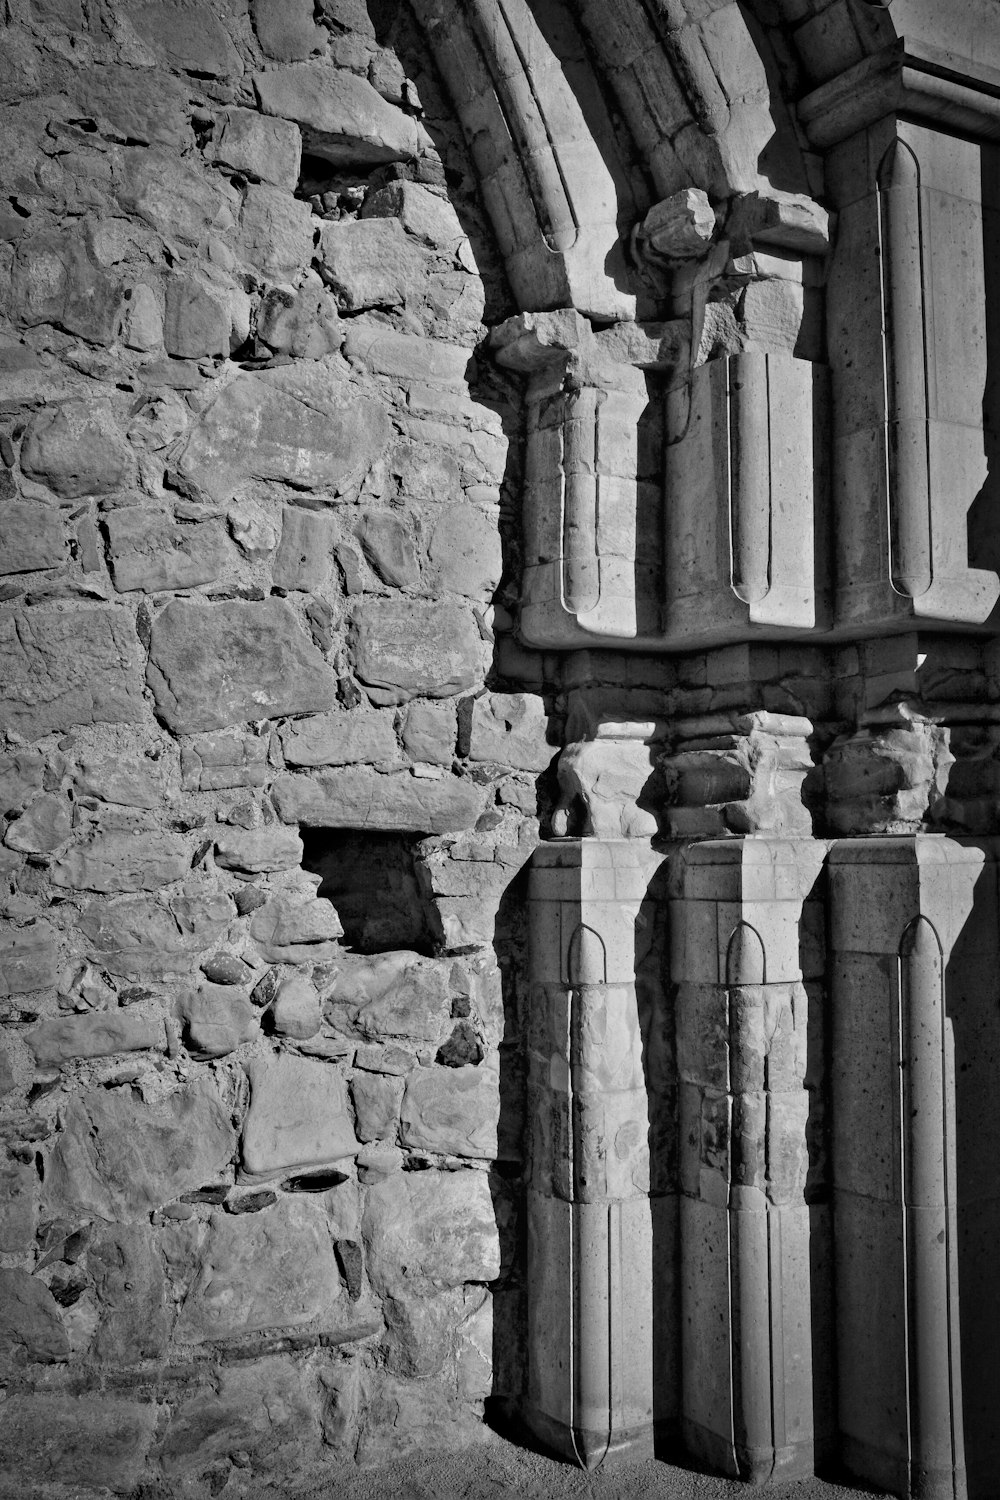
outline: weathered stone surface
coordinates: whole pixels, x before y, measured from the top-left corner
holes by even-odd
[[[7,1361],[20,1359],[49,1363],[67,1359],[69,1352],[69,1342],[59,1314],[58,1307],[45,1283],[21,1269],[0,1269],[0,1359]]]
[[[348,323],[344,346],[345,356],[376,373],[392,376],[404,382],[419,382],[425,386],[428,381],[454,388],[456,402],[467,400],[467,381],[473,352],[471,348],[411,333],[402,333],[380,321],[357,318]],[[402,468],[420,465],[422,455],[406,448],[399,456]],[[443,499],[452,486],[444,486],[426,494],[427,498]],[[447,466],[447,457],[438,454],[438,461]],[[331,248],[336,248],[339,242],[331,237]]]
[[[243,257],[269,279],[284,281],[296,278],[312,262],[314,223],[309,206],[282,189],[263,183],[247,187],[239,219],[240,247]]]
[[[414,702],[408,707],[402,732],[403,746],[414,761],[449,766],[455,756],[457,736],[457,718],[455,705],[451,703]]]
[[[122,1225],[109,1228],[100,1227],[90,1237],[84,1257],[87,1271],[93,1279],[100,1308],[100,1321],[88,1353],[91,1358],[109,1364],[132,1364],[142,1359],[159,1357],[168,1342],[170,1320],[166,1298],[165,1279],[153,1232],[148,1225]]]
[[[40,607],[0,618],[0,679],[5,682],[4,702],[0,708],[0,725],[32,739],[48,731],[94,722],[139,722],[145,713],[140,684],[140,651],[132,620],[123,610],[112,608],[75,608],[64,610]]]
[[[368,1041],[400,1039],[437,1046],[447,1033],[450,1022],[453,988],[450,961],[425,958],[405,950],[368,957],[353,957],[342,965],[328,991],[328,999],[346,1006],[353,1022]]]
[[[0,1167],[0,1252],[20,1254],[34,1249],[37,1216],[38,1180],[35,1164],[8,1162]],[[0,1059],[0,1099],[13,1088],[13,1077],[4,1054]],[[3,1087],[6,1075],[7,1088]]]
[[[207,893],[199,896],[172,897],[169,906],[149,897],[109,902],[96,901],[81,914],[78,925],[87,940],[95,962],[112,974],[134,977],[189,973],[192,956],[215,943],[233,915],[232,905],[222,893]]]
[[[96,120],[103,133],[123,141],[129,140],[149,145],[162,145],[177,148],[184,144],[188,129],[189,96],[183,82],[162,71],[94,62],[74,80],[82,107]]]
[[[384,411],[356,393],[327,361],[315,361],[304,367],[284,367],[254,374],[244,372],[229,382],[203,414],[179,461],[181,477],[215,502],[227,502],[248,479],[273,480],[307,491],[340,491],[360,479],[386,445],[390,431]]]
[[[344,930],[332,904],[314,895],[319,878],[306,876],[301,891],[278,894],[255,911],[250,923],[250,932],[266,959],[273,963],[319,961],[329,956],[328,949],[334,940],[341,936]]]
[[[403,518],[388,511],[368,513],[359,523],[357,534],[365,554],[375,571],[384,582],[394,587],[403,588],[415,587],[420,582],[420,569],[412,535]]]
[[[59,566],[67,557],[65,521],[59,511],[43,504],[30,502],[8,501],[0,512],[0,573],[15,574]]]
[[[302,632],[289,605],[273,597],[258,603],[236,600],[208,606],[182,600],[173,601],[154,619],[147,679],[155,697],[158,715],[177,733],[186,733],[331,706],[336,696],[336,679],[318,651]]]
[[[468,1282],[488,1282],[496,1279],[500,1269],[498,1227],[486,1175],[474,1171],[395,1173],[369,1189],[362,1228],[367,1254],[367,1268],[373,1284],[382,1293],[406,1291],[424,1295]]]
[[[262,786],[267,778],[267,739],[245,738],[229,734],[209,734],[186,742],[181,749],[182,788],[187,791],[208,791],[228,788]]]
[[[66,1395],[13,1395],[0,1407],[0,1470],[21,1486],[31,1481],[109,1488],[118,1493],[130,1494],[140,1479],[157,1422],[157,1406],[127,1400],[104,1393],[74,1397]]]
[[[163,330],[163,341],[168,354],[190,360],[229,352],[230,318],[224,299],[196,277],[175,277],[170,280],[166,288]]]
[[[83,403],[68,403],[55,409],[43,411],[32,419],[21,448],[21,467],[26,476],[45,485],[59,495],[68,498],[112,492],[125,481],[128,465],[127,449],[110,426],[94,417],[91,408]]]
[[[208,152],[213,160],[256,179],[289,189],[294,188],[298,178],[301,153],[301,135],[295,125],[281,120],[263,118],[258,112],[234,107],[221,112]]]
[[[300,975],[289,975],[280,983],[271,1007],[271,1019],[275,1033],[296,1040],[305,1040],[314,1036],[319,1031],[322,1020],[322,1009],[318,992],[310,980]]]
[[[263,113],[295,121],[302,127],[308,150],[339,166],[373,164],[414,158],[419,151],[419,137],[415,121],[382,99],[368,81],[336,69],[327,62],[304,62],[255,74],[254,83]]]
[[[247,830],[231,828],[216,838],[215,855],[216,863],[225,868],[254,873],[297,868],[301,862],[303,853],[302,841],[294,831],[279,825]]]
[[[181,1000],[178,1009],[185,1026],[185,1041],[189,1051],[200,1057],[208,1058],[224,1056],[259,1035],[259,1025],[256,1012],[244,993],[230,986],[209,983],[188,994]]]
[[[369,689],[369,696],[380,704],[401,703],[415,696],[448,697],[474,686],[482,670],[483,645],[471,610],[450,602],[370,599],[358,607],[354,620],[354,660],[356,673]]]
[[[452,832],[473,826],[484,808],[484,790],[470,780],[455,776],[427,779],[404,773],[386,775],[365,767],[347,767],[330,776],[285,775],[275,782],[272,797],[280,816],[287,822],[297,822],[309,827],[392,829],[437,833]]]
[[[454,207],[447,197],[419,183],[408,181],[397,181],[386,185],[367,197],[361,211],[363,218],[397,218],[407,232],[436,247],[454,252],[466,236]]]
[[[313,0],[253,0],[251,11],[254,27],[263,50],[270,57],[283,62],[302,60],[323,49],[325,44],[325,33],[315,22]]]
[[[144,0],[136,8],[132,19],[137,31],[173,66],[180,70],[220,77],[242,74],[241,61],[224,25],[212,8],[203,6],[189,7],[176,0]]]
[[[210,228],[231,233],[240,201],[239,194],[218,174],[211,174],[201,165],[156,146],[125,151],[124,179],[118,193],[120,204],[161,235],[191,246],[197,245]]]
[[[363,1072],[355,1076],[351,1084],[351,1093],[356,1115],[356,1128],[359,1141],[370,1142],[379,1139],[394,1141],[398,1130],[400,1110],[404,1087],[404,1078]]]
[[[242,1171],[250,1180],[267,1180],[287,1172],[319,1167],[355,1155],[358,1145],[351,1122],[344,1079],[330,1063],[283,1054],[252,1058],[247,1067],[251,1090],[251,1101],[241,1144]]]
[[[534,695],[487,693],[473,701],[469,747],[469,758],[478,761],[494,762],[519,769],[539,772],[547,768],[558,751],[546,742],[547,717],[542,699]]]
[[[499,1116],[499,1081],[496,1073],[484,1067],[469,1066],[454,1068],[435,1065],[417,1070],[409,1076],[401,1114],[401,1138],[404,1145],[465,1157],[493,1159],[497,1152],[497,1128]]]
[[[490,598],[499,584],[503,565],[501,540],[497,521],[473,506],[467,505],[445,507],[435,522],[428,548],[431,575],[437,587],[474,597]]]
[[[24,324],[54,323],[101,346],[112,342],[123,289],[119,278],[108,274],[95,262],[92,226],[86,223],[81,228],[48,230],[26,236],[17,246],[11,274],[11,288]],[[32,429],[41,434],[39,447],[31,450],[28,461],[33,465],[37,456],[44,468],[53,467],[51,487],[64,494],[78,492],[60,486],[73,483],[72,455],[66,441],[68,429],[65,424],[51,431],[51,411],[38,417]],[[97,426],[84,435],[77,480],[104,470],[108,454],[107,435]],[[84,410],[74,404],[74,429],[79,432]],[[51,483],[42,473],[43,482]]]
[[[24,750],[11,755],[0,756],[0,811],[5,815],[23,810],[36,792],[41,790],[44,765],[44,759],[40,751]]]
[[[282,746],[287,763],[296,766],[331,766],[365,762],[375,764],[399,760],[399,749],[390,717],[383,714],[345,713],[340,712],[298,720],[284,727],[281,732]]]
[[[195,1388],[178,1400],[157,1455],[168,1480],[176,1486],[188,1478],[197,1483],[201,1474],[219,1472],[217,1465],[228,1464],[231,1451],[249,1457],[255,1475],[273,1475],[282,1484],[289,1473],[301,1471],[311,1459],[313,1442],[319,1446],[311,1376],[306,1367],[274,1358],[258,1362],[223,1365],[209,1388]]]
[[[5,996],[28,993],[54,985],[58,980],[61,968],[60,937],[57,929],[44,919],[40,919],[27,926],[0,931],[0,995]]]
[[[273,563],[272,580],[276,587],[292,590],[316,591],[324,581],[330,568],[332,535],[332,523],[328,516],[291,507],[284,507],[280,544]]]
[[[191,850],[183,836],[160,832],[154,837],[145,832],[98,834],[87,843],[75,845],[52,864],[50,878],[56,886],[115,894],[154,890],[183,878],[190,872]]]
[[[67,841],[72,831],[72,806],[64,795],[47,794],[30,803],[21,816],[7,829],[3,842],[9,848],[25,852],[51,852]]]
[[[154,1049],[162,1050],[164,1046],[164,1030],[162,1018],[138,1015],[128,1011],[102,1011],[62,1017],[40,1022],[26,1032],[25,1039],[39,1067],[59,1067],[63,1062],[76,1058],[107,1056],[121,1052]]]
[[[219,1177],[230,1160],[236,1144],[236,1134],[212,1080],[200,1078],[155,1101],[143,1101],[128,1090],[92,1090],[73,1099],[65,1114],[64,1127],[53,1152],[45,1185],[45,1202],[51,1212],[86,1213],[114,1223],[144,1218],[149,1212],[183,1193]]]
[[[343,334],[335,302],[316,273],[310,270],[299,289],[292,291],[288,286],[271,288],[263,299],[258,313],[257,338],[272,350],[298,358],[320,359],[339,350],[343,341]]]
[[[82,759],[76,782],[78,792],[97,797],[106,802],[135,808],[152,809],[159,805],[165,779],[162,767],[154,759],[129,761],[121,758],[112,759],[98,756],[86,756]]]
[[[342,312],[355,312],[368,308],[402,306],[412,294],[414,286],[426,272],[421,252],[406,236],[395,221],[388,222],[359,220],[327,223],[323,227],[319,253],[320,274],[331,289]]]
[[[213,1213],[197,1276],[181,1308],[174,1337],[187,1344],[233,1337],[255,1331],[293,1327],[335,1316],[341,1285],[325,1208],[306,1199],[289,1197],[247,1218],[238,1219],[220,1212]]]

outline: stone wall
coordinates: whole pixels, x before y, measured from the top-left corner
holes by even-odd
[[[347,0],[204,3],[12,0],[3,34],[0,296],[0,671],[3,675],[0,1263],[1,1479],[195,1494],[344,1461],[376,1462],[418,1441],[458,1442],[476,1434],[493,1378],[494,1304],[504,1324],[495,1394],[520,1382],[516,1200],[521,1134],[516,980],[522,945],[518,873],[538,840],[538,781],[552,758],[542,701],[502,674],[520,655],[506,637],[520,410],[516,382],[478,359],[487,326],[514,311],[462,142],[407,7]]]

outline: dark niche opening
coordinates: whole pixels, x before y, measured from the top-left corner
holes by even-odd
[[[343,925],[345,945],[362,954],[408,949],[431,956],[438,949],[436,914],[417,871],[416,851],[423,835],[350,830],[301,829],[304,847],[303,868],[322,877],[318,894],[332,902]]]

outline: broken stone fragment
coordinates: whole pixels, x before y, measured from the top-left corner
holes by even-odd
[[[83,607],[64,609],[39,607],[0,618],[0,680],[5,683],[4,701],[0,709],[0,726],[33,739],[51,730],[63,730],[78,724],[140,722],[146,712],[142,697],[139,643],[131,616],[119,608]]]
[[[27,477],[45,485],[55,493],[66,498],[109,493],[125,482],[128,466],[127,449],[107,422],[94,418],[92,406],[80,402],[66,404],[39,413],[30,423],[21,450],[21,467]]]
[[[258,602],[235,600],[210,605],[175,599],[153,621],[147,680],[155,696],[157,713],[174,732],[185,734],[237,723],[332,706],[336,699],[336,680],[329,666],[300,628],[290,607],[277,597]]]
[[[343,333],[334,300],[316,273],[310,270],[297,292],[285,287],[273,287],[264,295],[258,315],[257,338],[277,353],[284,353],[296,358],[320,359],[339,350],[343,341]]]
[[[357,608],[354,619],[354,664],[357,675],[366,685],[373,701],[380,704],[399,704],[415,696],[450,697],[476,684],[483,669],[483,644],[471,610],[448,601],[368,599]]]
[[[290,723],[281,729],[281,741],[286,761],[291,765],[304,767],[346,765],[357,763],[387,763],[399,760],[399,750],[390,716],[356,711],[313,716]]]
[[[284,775],[276,781],[271,796],[282,820],[311,827],[356,828],[447,833],[473,826],[484,809],[484,790],[468,778],[444,775],[439,779],[425,779],[406,773],[384,774],[366,767],[346,767],[329,776]]]
[[[33,502],[7,501],[0,512],[0,573],[15,574],[59,566],[67,557],[67,538],[63,516],[50,506]]]
[[[149,832],[99,834],[88,842],[74,845],[52,865],[50,876],[54,885],[114,894],[154,890],[183,878],[190,871],[191,851],[185,839],[179,835],[160,832],[154,838]]]
[[[50,1363],[68,1359],[69,1341],[55,1301],[47,1285],[41,1280],[20,1269],[0,1269],[0,1361],[6,1364],[19,1356],[32,1362]]]
[[[419,183],[402,180],[388,184],[368,195],[361,209],[362,218],[397,218],[407,232],[435,247],[455,252],[465,238],[465,233],[454,207],[448,198]]]
[[[74,1058],[110,1056],[120,1052],[164,1049],[165,1043],[163,1020],[158,1017],[137,1015],[130,1011],[100,1011],[39,1022],[25,1033],[25,1040],[33,1052],[38,1068],[57,1067]]]
[[[180,1310],[174,1336],[182,1345],[225,1339],[255,1331],[287,1328],[336,1317],[341,1282],[324,1205],[299,1197],[288,1197],[250,1216],[235,1218],[217,1210],[212,1213],[196,1276]]]
[[[406,1146],[451,1155],[492,1160],[497,1155],[497,1129],[499,1118],[499,1078],[496,1072],[484,1067],[468,1066],[456,1068],[434,1065],[416,1070],[409,1076],[401,1114],[401,1141]]]
[[[241,1148],[242,1171],[246,1180],[265,1180],[290,1172],[330,1164],[356,1154],[357,1144],[348,1107],[346,1084],[337,1069],[329,1063],[284,1053],[252,1058],[246,1066],[251,1088],[251,1102],[244,1129]]]
[[[648,212],[638,232],[639,243],[657,257],[670,260],[696,258],[705,255],[716,231],[715,213],[705,192],[698,188],[686,188],[655,204]]]
[[[327,360],[254,373],[242,373],[225,385],[202,415],[183,452],[179,468],[181,478],[215,502],[227,502],[247,479],[274,480],[304,490],[341,490],[361,479],[389,441],[389,421],[381,407],[357,394]]]
[[[27,807],[22,815],[8,827],[3,842],[9,848],[25,852],[52,852],[69,839],[72,829],[72,806],[64,795],[48,794],[38,798]]]
[[[185,1027],[185,1042],[191,1052],[200,1057],[211,1058],[224,1056],[259,1035],[257,1015],[245,994],[229,986],[209,983],[187,994],[177,1008]]]
[[[382,99],[370,83],[324,61],[296,63],[254,74],[254,84],[263,113],[295,121],[302,129],[307,149],[337,166],[362,166],[415,158],[421,146],[416,121]]]
[[[264,118],[256,111],[233,107],[221,112],[207,153],[213,161],[255,178],[289,190],[294,188],[298,179],[302,145],[300,132],[294,124],[281,120]]]
[[[40,919],[22,928],[8,927],[0,932],[0,997],[29,993],[55,985],[58,981],[61,970],[60,932],[44,919]]]
[[[296,1040],[305,1040],[314,1036],[319,1030],[322,1020],[322,1010],[318,993],[310,980],[300,975],[289,975],[279,984],[270,1012],[272,1024],[276,1034]]]
[[[95,1089],[76,1097],[68,1107],[46,1177],[45,1202],[50,1213],[91,1214],[109,1222],[141,1220],[153,1209],[207,1182],[217,1180],[233,1154],[237,1137],[213,1081],[203,1077],[151,1102],[138,1099],[129,1089]]]
[[[279,825],[245,831],[235,828],[228,830],[216,839],[215,853],[216,863],[224,868],[256,873],[297,868],[301,864],[303,849],[301,838],[292,830]]]

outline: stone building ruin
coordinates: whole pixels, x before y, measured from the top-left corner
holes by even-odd
[[[1000,1230],[1000,713],[998,451],[1000,10],[989,0],[10,0],[0,40],[0,679],[0,1006],[0,1489],[206,1496],[476,1440],[486,1413],[588,1467],[621,1450],[677,1455],[756,1483],[833,1466],[900,1497],[986,1500],[1000,1468],[1000,1310],[992,1264]]]

